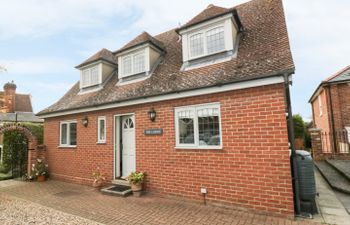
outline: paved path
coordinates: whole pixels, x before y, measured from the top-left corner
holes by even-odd
[[[350,216],[347,212],[343,205],[339,200],[334,192],[328,184],[323,178],[319,172],[319,171],[315,169],[316,181],[317,192],[319,193],[319,197],[317,197],[318,209],[319,207],[321,217],[323,218],[325,222],[330,224],[345,225],[350,225]]]
[[[201,205],[196,203],[188,202],[177,199],[163,198],[152,196],[144,196],[140,198],[130,197],[125,198],[103,195],[89,187],[56,181],[49,181],[44,183],[30,182],[0,188],[0,193],[28,200],[50,208],[99,222],[105,224],[138,224],[142,225],[153,224],[204,224],[217,225],[222,224],[245,225],[305,225],[316,224],[308,220],[298,221],[294,221],[282,218],[254,214],[250,212],[235,210],[227,208]]]

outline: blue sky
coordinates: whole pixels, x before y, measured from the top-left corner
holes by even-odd
[[[37,0],[1,0],[0,29],[0,65],[5,66],[8,72],[0,72],[0,85],[12,80],[18,85],[17,91],[21,93],[31,93],[34,111],[37,112],[58,100],[79,78],[79,73],[74,67],[102,48],[115,50],[143,31],[155,35],[184,23],[193,17],[211,3],[219,6],[230,7],[247,0],[179,0],[175,1],[147,0],[142,1],[130,0],[62,0],[51,1]],[[333,1],[325,0],[283,0],[293,57],[296,67],[296,74],[294,75],[292,91],[293,113],[300,113],[307,119],[311,119],[311,108],[307,102],[310,96],[320,81],[349,64],[350,46],[349,41],[350,31],[350,17],[348,13],[350,6],[350,1],[342,0]]]

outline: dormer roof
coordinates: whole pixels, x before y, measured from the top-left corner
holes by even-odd
[[[207,8],[194,17],[189,21],[188,22],[177,29],[177,32],[186,28],[196,25],[215,18],[231,13],[233,14],[236,20],[239,29],[241,29],[242,25],[239,18],[237,14],[237,10],[234,8],[225,8],[217,6],[210,4]]]
[[[75,67],[75,68],[79,68],[86,65],[90,64],[99,60],[103,60],[109,62],[109,63],[117,65],[117,60],[115,56],[114,56],[112,52],[107,49],[104,48],[102,49],[86,60],[82,63]]]
[[[118,50],[113,53],[117,54],[130,49],[144,44],[149,43],[153,45],[159,49],[161,51],[165,51],[165,47],[163,43],[156,38],[152,36],[148,33],[144,31],[142,33]]]

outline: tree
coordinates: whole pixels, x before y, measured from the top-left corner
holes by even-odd
[[[306,127],[302,117],[300,114],[295,114],[297,115],[293,115],[294,131],[295,138],[304,138],[305,132]]]

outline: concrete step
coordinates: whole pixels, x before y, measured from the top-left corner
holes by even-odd
[[[315,162],[315,164],[316,168],[317,167],[321,174],[333,189],[337,190],[346,194],[350,194],[350,181],[329,164],[325,161],[319,161]]]
[[[346,178],[350,181],[350,160],[330,160],[328,159],[325,161],[340,173]]]
[[[130,185],[129,181],[122,179],[116,179],[111,181],[113,185],[114,184],[119,185],[130,186]]]
[[[121,185],[115,184],[117,185],[112,185],[108,187],[101,189],[101,192],[104,194],[117,196],[124,197],[128,196],[128,195],[132,194],[131,186]]]

